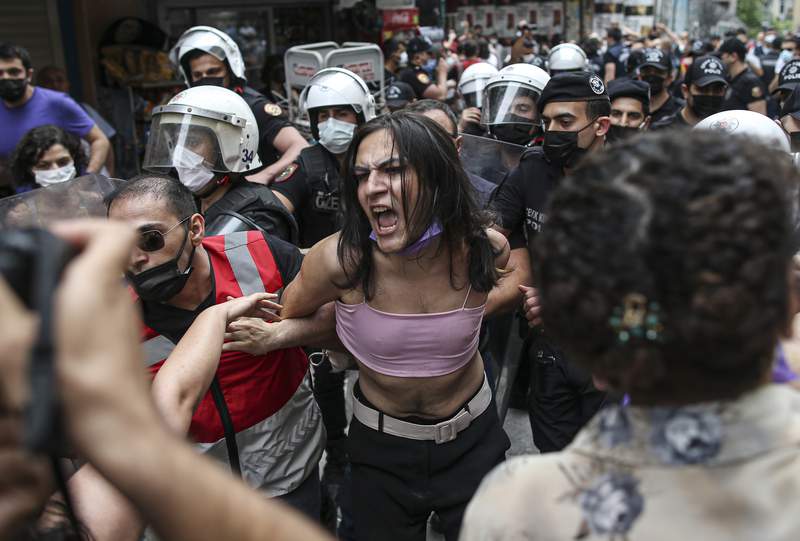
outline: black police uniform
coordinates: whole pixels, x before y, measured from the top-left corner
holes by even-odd
[[[274,146],[274,141],[278,134],[283,128],[292,126],[278,105],[269,100],[266,96],[249,87],[236,89],[250,107],[255,117],[259,132],[259,141],[258,154],[262,163],[262,167],[252,172],[256,172],[280,160],[281,154]]]
[[[676,114],[682,109],[685,104],[683,100],[670,95],[667,101],[656,111],[651,111],[651,124],[658,122],[666,118]]]
[[[231,233],[235,231],[258,230],[296,245],[299,239],[298,226],[293,216],[267,186],[240,179],[217,201],[208,208],[204,214],[206,225],[206,234],[210,236]]]
[[[766,99],[766,89],[761,79],[747,67],[744,71],[732,79],[727,91],[721,110],[746,110],[748,105],[753,102]]]
[[[655,131],[672,128],[683,129],[687,129],[693,127],[686,122],[681,113],[681,108],[677,112],[658,121],[651,124],[650,131]]]
[[[398,75],[399,80],[408,84],[412,87],[416,95],[417,99],[423,99],[424,97],[425,90],[434,83],[430,76],[422,67],[414,65],[401,71]]]
[[[594,388],[590,374],[584,372],[568,361],[563,354],[540,329],[534,329],[526,340],[528,357],[530,361],[531,391],[529,397],[529,416],[535,444],[542,453],[560,450],[570,443],[575,435],[604,403],[606,394]],[[548,162],[541,148],[535,147],[523,154],[519,165],[499,188],[493,203],[501,227],[513,231],[523,228],[529,247],[548,219],[545,210],[550,193],[563,176],[561,168]]]
[[[287,197],[294,207],[300,231],[299,246],[303,248],[311,247],[320,240],[338,231],[340,227],[339,212],[339,193],[340,181],[339,164],[335,156],[321,145],[317,144],[302,150],[296,161],[273,181],[272,189]]]

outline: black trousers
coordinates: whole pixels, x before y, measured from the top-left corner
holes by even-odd
[[[552,452],[561,450],[569,444],[577,433],[595,414],[604,404],[607,394],[595,388],[590,375],[566,359],[561,351],[549,343],[546,338],[542,337],[534,340],[529,350],[530,373],[529,416],[534,442],[540,452]]]
[[[432,511],[438,515],[442,531],[448,541],[457,540],[465,508],[485,475],[505,458],[510,442],[499,421],[493,400],[489,407],[451,442],[437,444],[433,441],[412,440],[379,432],[363,425],[355,417],[351,420],[348,444],[352,475],[352,499],[355,536],[358,541],[425,541],[427,520]],[[422,424],[434,424],[445,419],[423,422],[419,419],[406,418],[401,420]],[[356,397],[365,405],[369,405],[356,387]]]
[[[345,372],[332,373],[330,363],[326,362],[314,369],[314,384],[313,391],[321,412],[324,426],[325,426],[328,440],[333,440],[344,437],[347,424],[345,404],[345,392],[344,388]]]

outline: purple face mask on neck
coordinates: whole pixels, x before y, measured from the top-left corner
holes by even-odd
[[[425,232],[421,235],[419,239],[399,252],[400,256],[416,256],[434,239],[442,233],[442,229],[441,225],[438,221],[434,221]],[[377,238],[375,233],[373,230],[370,234],[370,239],[376,242]]]

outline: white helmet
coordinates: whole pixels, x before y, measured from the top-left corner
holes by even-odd
[[[752,141],[790,154],[791,150],[789,139],[786,133],[777,123],[766,116],[752,111],[744,110],[721,111],[702,120],[693,129],[698,130],[718,130],[733,135],[738,135],[746,137]]]
[[[215,86],[198,86],[180,92],[165,105],[155,108],[145,154],[143,168],[163,173],[177,167],[179,175],[182,168],[186,169],[192,166],[219,173],[240,173],[255,169],[262,165],[258,155],[259,133],[255,117],[251,109],[241,96],[230,90]]]
[[[576,71],[583,71],[587,69],[588,63],[586,53],[578,45],[571,43],[562,43],[553,48],[549,53],[548,62],[549,69],[551,76],[561,72]]]
[[[332,67],[317,71],[302,92],[299,99],[300,109],[308,112],[312,133],[315,139],[319,138],[317,123],[317,109],[321,108],[341,106],[350,106],[355,111],[360,125],[376,117],[375,101],[363,79],[352,71],[341,68]]]
[[[191,87],[191,74],[188,60],[184,57],[193,50],[199,50],[211,55],[228,65],[232,76],[246,82],[244,61],[236,42],[227,34],[215,28],[207,26],[195,26],[185,31],[171,50],[169,54],[170,60],[177,66],[187,85]]]
[[[465,103],[465,107],[476,107],[481,108],[483,103],[482,99],[484,90],[490,79],[496,75],[498,71],[494,66],[486,62],[478,62],[466,68],[459,79],[458,88]]]
[[[520,117],[525,115],[520,115],[521,97],[533,102],[524,104],[526,112],[531,104],[533,113],[529,122],[525,121],[521,123],[539,124],[537,102],[550,77],[543,69],[524,63],[517,63],[508,66],[499,71],[488,83],[484,92],[485,95],[481,123],[488,126],[511,123],[520,123]]]

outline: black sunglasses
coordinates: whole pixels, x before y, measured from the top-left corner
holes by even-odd
[[[185,218],[173,226],[163,233],[157,230],[149,230],[141,232],[140,235],[138,246],[142,251],[149,252],[153,252],[162,249],[165,245],[165,236],[173,230],[188,220],[191,216]]]

